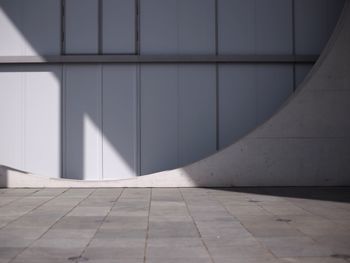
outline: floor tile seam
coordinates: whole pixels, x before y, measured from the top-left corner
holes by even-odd
[[[202,244],[208,255],[211,262],[214,263],[216,263],[215,262],[204,240],[203,239],[198,227],[195,220],[194,219],[191,213],[185,198],[184,197],[183,192],[182,194],[181,188],[177,188],[181,196],[184,203],[185,203],[186,209],[188,213],[192,220],[192,224],[193,223],[198,234]]]
[[[0,230],[4,229],[5,228],[11,224],[19,220],[29,214],[51,201],[57,198],[65,192],[68,191],[69,188],[66,189],[66,190],[53,196],[47,200],[34,207],[22,215],[13,220],[9,222],[5,225],[1,227],[0,226]],[[40,189],[32,193],[33,194],[43,189]],[[27,197],[30,196],[29,194]]]
[[[94,189],[90,194],[85,197],[79,202],[73,206],[70,210],[65,213],[54,222],[49,228],[37,238],[34,240],[26,247],[18,253],[12,258],[10,260],[8,263],[10,263],[12,262],[27,249],[31,248],[34,243],[42,238],[47,232],[51,230],[53,226],[54,226],[63,218],[67,215],[78,206],[79,206],[79,204],[88,198],[96,189]],[[50,199],[50,201],[60,196],[72,188],[67,188],[66,190],[60,193],[56,196],[54,198]]]
[[[0,205],[0,208],[5,207],[12,204],[13,203],[22,199],[29,197],[42,190],[43,189],[38,189],[35,191],[30,193],[23,196],[21,196],[17,198],[14,200],[10,201],[10,202],[3,205]]]
[[[328,221],[332,221],[330,222],[334,221],[325,216],[321,214],[316,214],[310,211],[309,211],[305,208],[304,207],[297,204],[294,204],[295,206],[307,212],[308,213],[312,214],[311,215],[320,217],[327,220]]]
[[[309,235],[308,235],[300,230],[299,228],[294,226],[289,222],[286,223],[289,225],[294,227],[292,228],[295,228],[298,232],[302,234],[302,236],[305,236],[309,238],[317,245],[321,245],[313,236]],[[320,217],[328,221],[332,222],[333,221],[328,218],[322,215],[318,215],[311,212],[307,210],[303,207],[293,203],[293,205],[294,205],[299,208],[306,212],[312,214],[310,215],[315,215]],[[287,202],[291,202],[291,203],[293,202],[289,201]]]
[[[149,203],[148,208],[147,223],[146,234],[144,248],[144,254],[143,263],[146,263],[147,259],[147,251],[148,247],[149,231],[150,221],[150,217],[152,202],[153,192],[153,188],[150,188]]]
[[[83,256],[86,252],[88,248],[91,244],[95,237],[97,233],[98,232],[105,221],[110,214],[112,210],[115,206],[118,201],[122,195],[125,189],[126,188],[122,188],[122,189],[119,194],[115,199],[113,202],[113,203],[108,211],[101,221],[99,225],[97,226],[96,230],[88,242],[85,247],[77,258],[76,262],[79,262],[79,259],[83,257]],[[97,190],[96,188],[95,191]]]
[[[241,226],[257,241],[261,247],[271,254],[275,259],[279,260],[279,257],[272,252],[272,250],[267,247],[266,246],[265,244],[253,235],[253,233],[246,228],[239,218],[236,218],[227,208],[221,201],[216,199],[215,196],[213,198],[226,210],[228,214],[230,214],[233,218],[237,219]]]

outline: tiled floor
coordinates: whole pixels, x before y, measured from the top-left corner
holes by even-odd
[[[350,188],[257,188],[213,189],[187,188],[149,188],[137,189],[127,188],[125,189],[0,189],[0,263],[8,262],[19,263],[81,262],[94,263],[171,263],[293,263],[340,263],[350,262]]]

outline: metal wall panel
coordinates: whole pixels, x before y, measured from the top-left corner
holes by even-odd
[[[178,167],[178,87],[178,76],[177,65],[165,65],[159,64],[157,65],[141,65],[141,72],[140,80],[141,88],[141,169],[141,175]]]
[[[312,68],[313,66],[313,64],[300,64],[295,66],[295,80],[296,88],[302,83],[305,78]]]
[[[257,72],[256,73],[257,102],[257,118],[258,124],[266,120],[275,113],[278,109],[293,92],[293,65],[283,65],[275,64],[273,65],[257,65],[256,68]]]
[[[102,178],[102,140],[101,131],[102,127],[101,118],[101,66],[97,65],[76,65],[72,66],[64,66],[65,72],[65,151],[65,177],[75,179],[96,180]]]
[[[0,52],[0,56],[15,56],[24,55],[24,43],[25,41],[23,37],[20,29],[21,17],[21,9],[19,8],[19,4],[20,0],[0,0],[0,27],[1,31]]]
[[[178,50],[177,13],[177,0],[144,0],[140,2],[140,50],[141,54],[177,54]]]
[[[98,53],[98,0],[66,0],[65,13],[65,50],[67,54],[94,54]]]
[[[256,126],[257,121],[256,110],[257,105],[256,104],[257,98],[255,72],[255,66],[247,64],[229,65],[231,64],[221,64],[219,67],[219,145],[220,149],[230,145]]]
[[[328,40],[331,33],[339,17],[341,11],[344,4],[344,0],[295,0],[295,46],[296,54],[302,55],[303,54],[319,54],[322,50]]]
[[[24,109],[23,96],[23,74],[20,66],[0,66],[0,96],[1,100],[0,107],[0,121],[1,125],[0,148],[0,163],[12,167],[19,169],[23,169],[23,149],[24,145],[23,138],[23,113]]]
[[[216,70],[215,65],[201,65],[183,65],[179,66],[179,76],[178,115],[179,125],[178,129],[179,133],[179,166],[185,165],[208,156],[216,151]]]
[[[293,30],[292,21],[293,23],[292,14],[292,0],[256,0],[256,54],[293,54]]]
[[[33,173],[50,177],[60,177],[61,167],[61,76],[61,66],[26,66],[24,76],[25,80],[24,97],[24,140],[25,144],[24,149],[24,164],[25,170]]]
[[[218,0],[218,48],[219,54],[255,54],[255,23],[254,16],[255,0]]]
[[[215,4],[214,0],[146,0],[141,2],[141,32],[141,37],[140,41],[141,47],[141,54],[215,54]]]
[[[103,8],[102,29],[102,50],[104,54],[116,53],[118,54],[129,53],[135,53],[135,39],[136,31],[135,24],[136,20],[135,15],[136,11],[135,2],[134,0],[103,0],[102,3]]]
[[[137,167],[137,160],[136,156],[137,144],[136,133],[137,135],[136,116],[137,106],[136,87],[136,65],[104,65],[103,68],[103,179],[118,179],[130,177],[136,175]]]
[[[178,10],[177,8],[178,16],[178,54],[215,54],[215,0],[178,0]]]
[[[60,23],[60,0],[33,0],[29,1],[15,0],[0,0],[0,24],[1,30],[0,55],[5,56],[39,55],[55,55],[60,54]]]
[[[218,44],[219,54],[291,54],[293,41],[292,38],[292,0],[218,0]]]
[[[59,55],[61,51],[61,0],[32,0],[28,1],[22,1],[21,5],[23,18],[22,17],[23,25],[23,34],[26,40],[27,44],[25,47],[25,55]]]

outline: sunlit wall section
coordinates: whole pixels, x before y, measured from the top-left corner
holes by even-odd
[[[22,56],[45,55],[59,55],[61,51],[61,0],[32,0],[28,1],[18,0],[0,0],[0,19],[1,31],[0,52],[0,56]]]
[[[61,66],[36,66],[0,66],[0,91],[1,103],[0,119],[1,125],[0,148],[0,163],[30,172],[51,177],[60,177],[61,169]]]

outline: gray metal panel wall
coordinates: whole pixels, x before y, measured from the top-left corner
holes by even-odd
[[[263,1],[259,0],[218,0],[218,48],[219,54],[292,54],[292,35],[292,0],[267,0]]]
[[[331,32],[335,25],[344,4],[344,0],[295,0],[295,46],[296,54],[319,54],[325,45]]]
[[[135,24],[136,20],[135,15],[136,9],[134,0],[103,0],[102,3],[103,10],[102,25],[102,51],[104,54],[117,53],[135,53]]]
[[[293,50],[293,37],[292,0],[256,0],[256,28],[255,32],[256,36],[256,54],[292,54]]]
[[[0,148],[0,163],[12,167],[19,169],[23,169],[23,149],[24,145],[23,138],[23,114],[24,110],[23,91],[23,79],[22,68],[18,66],[13,67],[11,66],[0,66],[0,95],[1,99],[0,108],[0,121],[1,125]]]
[[[24,41],[21,31],[19,30],[21,22],[21,10],[18,6],[20,0],[0,0],[0,22],[1,28],[0,55],[5,56],[24,55],[24,49],[23,45]]]
[[[75,65],[73,66],[64,66],[65,96],[64,103],[65,101],[65,177],[75,179],[95,180],[102,178],[102,140],[101,131],[102,127],[101,118],[101,65]]]
[[[98,51],[98,0],[66,0],[65,13],[65,52],[68,54],[96,54]]]
[[[61,4],[61,0],[31,0],[29,1],[22,1],[21,7],[23,8],[23,24],[24,36],[28,44],[25,47],[25,55],[59,55],[61,51],[61,14],[60,10]]]
[[[146,0],[141,2],[140,34],[141,54],[215,54],[215,4],[214,0]]]
[[[220,133],[219,142],[220,148],[224,148],[244,135],[259,124],[271,116],[282,104],[293,91],[293,65],[263,65],[220,65],[219,70],[219,129]]]
[[[59,178],[61,171],[61,80],[61,66],[47,66],[28,66],[24,67],[25,71],[24,76],[25,87],[24,92],[24,103],[25,107],[24,116],[24,157],[24,166],[25,170],[36,174]]]
[[[145,174],[170,169],[190,163],[216,151],[216,112],[215,65],[146,65],[141,67],[141,174]]]
[[[178,0],[178,41],[178,54],[215,54],[215,0]],[[141,40],[141,46],[142,44],[142,38]]]
[[[141,41],[140,50],[141,54],[177,54],[178,50],[178,46],[177,41],[178,41],[177,30],[177,0],[144,0],[140,2],[140,43]]]
[[[247,133],[247,132],[255,127],[257,122],[256,109],[257,93],[256,88],[255,69],[255,65],[243,64],[231,65],[227,64],[219,65],[219,135],[219,147],[223,148],[229,145]]]
[[[256,68],[257,71],[256,76],[257,98],[257,118],[258,124],[266,120],[276,112],[276,111],[283,103],[293,92],[293,65],[283,65],[275,64],[273,65],[257,65]]]
[[[208,156],[216,151],[216,70],[215,65],[181,65],[179,68],[179,82],[178,87],[179,91],[178,100],[178,106],[179,158],[179,166],[183,166]]]
[[[0,51],[0,55],[5,56],[38,55],[55,55],[60,54],[60,37],[61,33],[60,26],[61,22],[60,17],[60,0],[33,0],[29,1],[17,0],[0,0],[0,26],[1,32]]]
[[[137,137],[137,127],[136,123],[137,99],[136,95],[137,91],[136,79],[137,65],[103,65],[103,106],[103,135],[103,179],[120,179],[135,176],[137,171]]]
[[[255,0],[218,0],[218,38],[219,36],[218,46],[219,54],[255,54],[255,27],[254,16]]]
[[[178,76],[177,65],[159,65],[141,65],[141,72],[140,80],[141,88],[141,146],[141,174],[145,174],[168,169],[176,168],[178,164],[178,83]]]
[[[300,65],[296,65],[295,68],[295,82],[297,88],[299,84],[300,85],[307,75],[312,68],[313,66],[313,64],[302,64]]]

